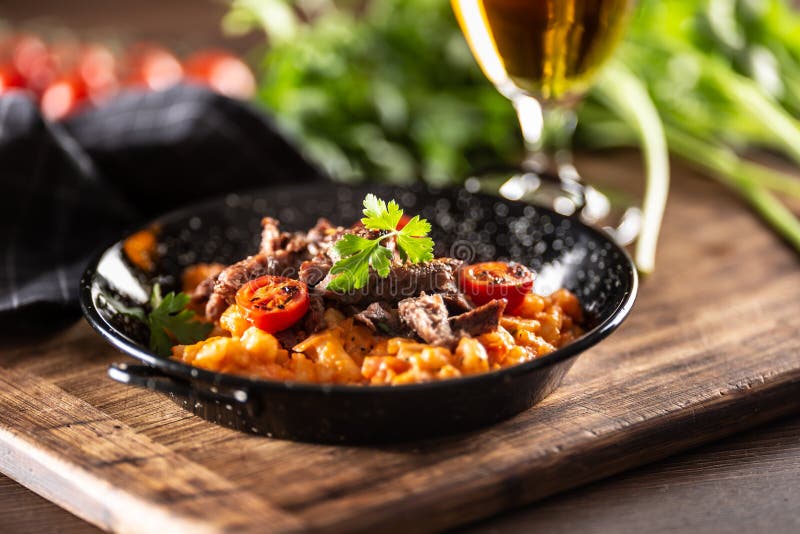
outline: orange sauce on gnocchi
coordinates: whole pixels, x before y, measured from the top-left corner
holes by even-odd
[[[582,320],[581,308],[576,296],[564,289],[545,297],[528,293],[514,315],[504,315],[497,330],[475,338],[463,337],[453,351],[405,338],[381,336],[330,307],[324,314],[325,329],[309,337],[288,350],[282,348],[276,337],[250,325],[233,304],[223,315],[214,336],[193,345],[179,345],[173,348],[173,357],[188,364],[214,371],[272,379],[316,383],[367,385],[395,385],[427,382],[477,374],[512,366],[546,355],[579,337],[583,332],[579,325]]]

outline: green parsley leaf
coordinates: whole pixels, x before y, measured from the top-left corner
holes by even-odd
[[[377,246],[370,255],[370,264],[380,277],[384,278],[387,277],[391,269],[392,251],[384,246]]]
[[[151,291],[151,295],[149,301],[150,306],[153,310],[157,308],[161,305],[163,299],[161,293],[161,288],[159,283],[155,283]]]
[[[366,228],[374,230],[394,231],[402,217],[403,211],[394,200],[390,201],[387,206],[386,202],[380,199],[373,194],[368,194],[363,202],[364,208],[363,213],[365,217],[360,219]]]
[[[400,234],[413,237],[422,237],[427,236],[431,229],[431,226],[426,219],[421,219],[418,215],[414,216],[400,231]]]
[[[149,345],[151,350],[160,356],[167,357],[171,354],[171,350],[173,343],[164,329],[155,324],[151,321],[147,321],[150,328],[150,336]]]
[[[434,243],[432,239],[428,237],[414,237],[401,234],[396,237],[399,252],[402,259],[416,263],[421,263],[433,260],[433,251]]]
[[[150,327],[150,349],[162,356],[170,356],[172,346],[176,343],[186,345],[195,343],[205,338],[214,326],[209,323],[197,321],[194,312],[185,308],[191,300],[188,294],[171,292],[162,298],[160,294],[160,287],[156,283],[151,298],[151,303],[158,303],[148,316],[148,323]]]
[[[106,303],[118,313],[124,315],[128,316],[143,322],[147,320],[145,312],[143,308],[138,306],[128,306],[113,296],[104,292],[102,296]]]
[[[379,247],[379,242],[365,239],[366,243],[365,247],[355,254],[349,257],[341,259],[332,266],[330,273],[338,276],[331,281],[328,285],[328,289],[340,292],[345,292],[351,289],[359,289],[365,286],[368,281],[370,261],[370,257],[374,249]]]
[[[358,236],[351,234],[346,234],[334,244],[333,249],[339,257],[347,257],[358,253],[373,245],[374,241]]]
[[[346,235],[334,245],[334,250],[344,259],[338,260],[331,269],[331,274],[340,274],[328,285],[328,289],[336,291],[346,291],[350,289],[360,289],[368,283],[370,266],[382,277],[387,277],[390,270],[392,255],[392,251],[380,244],[380,239],[372,240],[352,235]]]
[[[150,349],[161,356],[167,357],[171,355],[171,349],[176,343],[185,345],[192,344],[206,338],[213,328],[213,324],[197,321],[194,312],[185,308],[192,299],[188,294],[171,292],[162,297],[160,285],[154,284],[149,301],[151,312],[147,315],[143,307],[131,307],[125,305],[117,299],[109,295],[103,295],[106,302],[119,313],[135,318],[147,324],[150,330],[150,336],[149,343]]]
[[[362,221],[366,228],[384,232],[374,239],[347,234],[334,244],[334,251],[340,258],[332,267],[330,273],[337,276],[330,281],[326,289],[341,292],[362,288],[369,282],[369,272],[370,266],[382,279],[390,274],[393,255],[392,250],[380,243],[388,239],[395,239],[396,248],[402,260],[418,263],[432,260],[434,243],[427,235],[432,227],[425,219],[415,216],[399,231],[397,226],[404,212],[394,200],[387,203],[372,194],[368,194],[363,203],[365,216]]]

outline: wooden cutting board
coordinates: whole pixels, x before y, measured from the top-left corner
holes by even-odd
[[[0,352],[0,471],[99,527],[117,531],[147,532],[292,531],[312,529],[327,531],[430,531],[468,522],[653,460],[800,409],[800,259],[721,187],[678,169],[659,252],[659,271],[642,284],[639,300],[628,322],[613,336],[581,357],[559,390],[541,404],[511,420],[479,432],[425,442],[375,447],[320,446],[265,439],[215,426],[189,414],[163,396],[114,383],[104,375],[109,362],[125,360],[82,322],[52,338],[38,341],[22,340]],[[587,176],[613,175],[618,179],[640,180],[637,160],[626,153],[613,159],[591,160],[582,166]]]

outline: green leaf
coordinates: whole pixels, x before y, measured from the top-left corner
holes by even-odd
[[[364,240],[370,244],[359,252],[349,257],[341,259],[332,266],[330,273],[334,275],[339,275],[328,284],[328,289],[339,292],[346,292],[353,289],[360,289],[364,287],[368,281],[370,261],[373,250],[379,246],[379,241]]]
[[[358,253],[372,246],[374,241],[362,237],[351,234],[346,234],[339,240],[335,244],[333,248],[339,257],[347,257]]]
[[[150,337],[149,344],[152,351],[161,356],[168,357],[171,353],[171,349],[173,344],[166,332],[162,327],[151,319],[147,322],[150,328]]]
[[[181,312],[188,304],[190,300],[189,295],[182,293],[176,295],[174,292],[171,292],[161,299],[159,304],[155,307],[151,313],[151,316],[166,317],[170,316],[170,314],[176,314]]]
[[[162,302],[162,298],[160,284],[156,283],[153,287],[151,291],[150,302],[151,309],[154,310],[160,306]]]
[[[416,237],[400,234],[397,237],[397,245],[403,259],[416,263],[431,261],[433,258],[433,251],[434,243],[432,239],[428,237]]]
[[[150,349],[162,356],[169,356],[175,342],[186,345],[195,343],[205,338],[214,326],[210,324],[198,321],[194,312],[186,309],[191,299],[189,295],[182,293],[176,294],[172,292],[161,298],[160,287],[157,283],[153,288],[151,299],[151,303],[158,303],[148,315],[148,324],[150,328]]]
[[[144,309],[138,306],[134,307],[125,305],[119,300],[107,293],[103,293],[102,296],[106,303],[118,313],[124,315],[132,317],[141,321],[145,322],[147,318]]]
[[[329,282],[326,288],[328,290],[340,293],[346,293],[355,287],[355,281],[353,277],[350,273],[344,272]]]
[[[104,294],[103,296],[107,303],[119,313],[135,318],[145,323],[149,327],[150,333],[149,345],[151,350],[160,355],[166,357],[170,356],[172,346],[176,344],[192,344],[206,338],[214,325],[198,321],[194,312],[186,309],[191,299],[189,295],[182,293],[176,294],[172,292],[162,297],[160,285],[156,283],[152,289],[149,301],[151,308],[150,314],[146,314],[143,308],[127,306],[110,295]]]
[[[367,228],[387,232],[373,239],[347,234],[334,244],[334,251],[340,258],[332,267],[330,273],[337,276],[326,287],[332,291],[343,292],[362,288],[368,283],[370,267],[382,278],[389,276],[393,255],[392,250],[380,244],[383,240],[395,238],[398,252],[403,260],[417,263],[433,259],[433,241],[426,236],[431,228],[429,223],[418,216],[413,217],[401,231],[396,229],[404,212],[394,200],[387,203],[372,194],[368,194],[363,202],[365,218],[361,220]]]
[[[379,276],[383,278],[387,277],[391,269],[392,251],[383,246],[377,246],[372,252],[369,259],[371,267],[377,272]]]
[[[337,261],[331,269],[331,274],[339,274],[328,285],[328,289],[335,291],[344,292],[354,289],[361,289],[368,283],[370,266],[382,277],[387,277],[391,269],[392,251],[379,244],[379,240],[365,240],[368,246],[352,256]]]
[[[400,235],[419,237],[427,236],[431,229],[431,226],[426,219],[422,219],[417,215],[412,218],[400,231]]]
[[[393,200],[387,204],[373,194],[368,194],[363,203],[364,207],[363,214],[366,216],[361,220],[366,228],[374,230],[394,231],[402,216],[403,212],[397,203]]]

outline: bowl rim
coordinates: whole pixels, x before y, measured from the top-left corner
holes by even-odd
[[[613,249],[621,255],[627,268],[624,277],[628,284],[627,290],[614,310],[607,318],[574,341],[542,357],[509,367],[472,375],[430,382],[396,385],[323,384],[292,381],[283,381],[207,370],[179,361],[159,356],[131,340],[111,325],[101,314],[94,304],[93,283],[99,263],[105,255],[138,230],[152,225],[191,217],[198,211],[219,204],[226,195],[217,197],[170,211],[138,226],[110,245],[102,248],[92,259],[84,270],[80,283],[79,300],[83,315],[92,328],[113,346],[122,352],[175,378],[233,389],[250,391],[254,389],[333,394],[363,394],[368,393],[399,394],[423,390],[427,391],[457,387],[490,380],[508,380],[577,356],[606,338],[624,322],[633,307],[638,293],[639,277],[631,256],[605,233],[580,221],[577,217],[562,215],[547,207],[535,206],[536,210],[558,218],[568,219],[601,241],[610,243]],[[298,186],[279,186],[267,188],[260,188],[234,193],[243,195],[273,192],[277,188],[291,190]],[[333,189],[352,187],[346,184],[326,184]],[[529,206],[518,201],[497,197],[505,202]],[[469,193],[478,196],[495,197],[482,193]],[[387,184],[375,184],[379,189]],[[459,188],[448,188],[454,192]],[[447,188],[432,191],[446,191]]]

